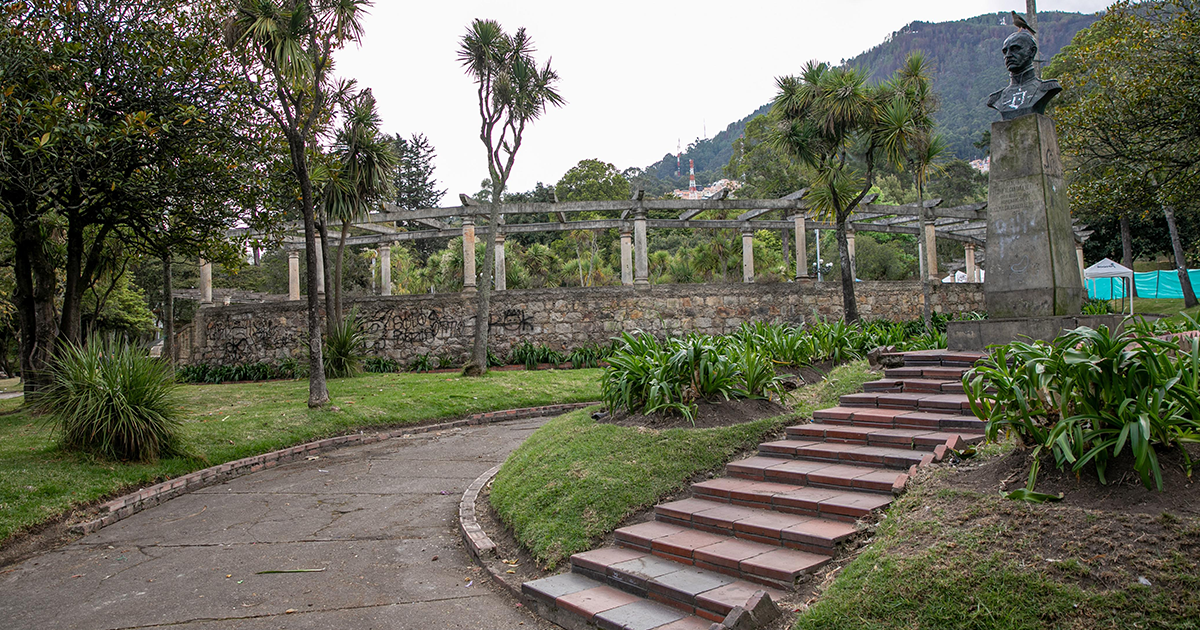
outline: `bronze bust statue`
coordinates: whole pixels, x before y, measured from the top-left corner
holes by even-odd
[[[1003,120],[1009,120],[1031,113],[1044,113],[1047,105],[1062,89],[1058,82],[1053,80],[1043,81],[1037,77],[1033,64],[1037,51],[1037,44],[1032,34],[1025,30],[1020,30],[1008,37],[1005,41],[1002,49],[1007,67],[1010,73],[1010,85],[990,95],[987,102],[988,106],[1001,112]]]

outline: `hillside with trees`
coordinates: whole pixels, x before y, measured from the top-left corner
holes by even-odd
[[[987,96],[1007,83],[1007,75],[999,53],[1004,38],[1014,31],[1006,12],[943,23],[912,22],[889,36],[884,42],[861,54],[841,63],[866,70],[870,83],[877,83],[893,75],[911,52],[922,51],[928,61],[934,90],[939,95],[940,105],[937,115],[938,128],[947,142],[951,156],[967,160],[985,157],[985,150],[973,146],[997,115],[983,104]],[[659,162],[626,176],[641,183],[649,194],[687,186],[687,160],[694,159],[698,183],[706,184],[724,177],[722,169],[732,158],[734,142],[742,136],[749,121],[769,110],[769,104],[765,104],[746,117],[730,125],[711,139],[698,139],[687,146],[682,157],[683,167],[680,177],[675,177],[676,155],[667,153]],[[1075,33],[1095,22],[1100,16],[1048,11],[1038,13],[1039,58],[1048,61],[1070,42]],[[797,70],[808,60],[796,59]]]

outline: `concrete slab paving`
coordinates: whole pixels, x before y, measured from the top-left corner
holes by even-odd
[[[111,630],[168,626],[187,629],[350,628],[553,628],[493,586],[464,550],[456,529],[458,500],[473,479],[501,461],[545,420],[533,419],[409,437],[344,449],[250,475],[180,497],[139,513],[61,548],[0,571],[0,624],[7,630],[43,628]],[[304,569],[320,571],[261,574]]]

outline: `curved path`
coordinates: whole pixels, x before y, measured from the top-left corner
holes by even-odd
[[[503,459],[545,421],[543,417],[423,434],[338,450],[199,490],[136,514],[62,548],[0,571],[0,626],[8,630],[41,629],[109,630],[134,628],[237,629],[316,628],[394,629],[465,628],[553,628],[494,587],[465,551],[457,529],[458,501],[471,481]],[[259,574],[263,571],[291,571],[301,569],[320,571]]]

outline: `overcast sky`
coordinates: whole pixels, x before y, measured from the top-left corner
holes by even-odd
[[[808,59],[836,62],[862,53],[911,21],[942,22],[1025,7],[1019,0],[931,0],[913,3],[890,0],[691,1],[623,0],[582,3],[542,0],[415,2],[376,0],[365,21],[364,41],[339,53],[337,75],[358,79],[360,86],[373,88],[387,132],[404,134],[425,133],[436,149],[436,178],[448,192],[441,205],[457,205],[457,193],[475,194],[487,173],[484,149],[478,137],[476,90],[455,59],[459,40],[473,18],[495,19],[510,33],[523,26],[536,44],[539,63],[549,58],[561,77],[560,90],[568,103],[547,113],[527,130],[507,190],[528,191],[539,181],[552,184],[581,159],[596,158],[623,168],[646,166],[698,138],[710,137],[774,97],[775,77],[798,72]],[[1102,0],[1044,0],[1037,9],[1092,13],[1108,5]]]

